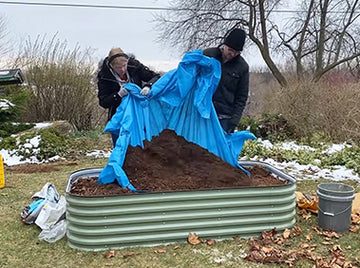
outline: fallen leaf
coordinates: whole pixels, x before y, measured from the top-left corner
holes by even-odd
[[[310,232],[307,236],[306,234],[306,240],[310,241],[312,239],[312,235]]]
[[[175,250],[179,248],[181,246],[177,245],[172,248]]]
[[[332,247],[333,251],[338,251],[336,250],[342,251],[342,249],[340,245],[337,244]]]
[[[215,244],[215,240],[211,239],[212,240],[207,240],[206,243],[208,245],[214,245]]]
[[[323,234],[322,233],[319,228],[318,226],[312,226],[312,229],[319,235]]]
[[[262,251],[265,253],[269,253],[273,251],[274,249],[274,247],[270,246],[264,246],[263,248],[262,246]]]
[[[359,229],[360,227],[357,225],[352,225],[349,227],[349,231],[356,233]]]
[[[297,202],[298,207],[314,213],[318,213],[318,197],[316,196],[311,196],[307,194],[299,193],[301,192],[296,192],[296,196]]]
[[[156,250],[156,253],[166,253],[166,250],[161,248],[160,248]]]
[[[340,238],[339,234],[335,232],[325,231],[321,233],[323,234],[323,235],[328,237],[330,238],[334,237],[336,238]]]
[[[297,236],[301,235],[302,231],[302,229],[298,226],[294,226],[293,229],[294,232],[296,236]]]
[[[189,233],[188,238],[188,243],[192,245],[196,245],[201,243],[201,241],[196,233]]]
[[[115,252],[116,251],[113,250],[105,252],[104,257],[104,258],[108,259],[114,257],[115,257]]]
[[[309,244],[305,243],[304,243],[299,246],[304,249],[305,249],[309,248]]]
[[[122,256],[124,259],[130,257],[137,255],[133,252],[129,252],[122,255],[124,256]]]
[[[289,237],[291,233],[291,230],[286,228],[283,233],[283,235],[284,239],[290,238]]]

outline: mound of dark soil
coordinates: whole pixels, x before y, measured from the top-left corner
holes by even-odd
[[[182,136],[178,136],[174,131],[169,130],[165,130],[158,136],[153,138],[151,142],[144,141],[144,150],[138,146],[128,148],[123,168],[133,186],[138,190],[143,190],[153,192],[210,189],[270,186],[288,183],[274,177],[266,170],[260,166],[256,166],[250,169],[250,176],[248,176],[241,170],[232,166],[207,150],[196,144],[186,141]],[[72,194],[84,196],[95,195],[110,195],[132,193],[129,190],[121,188],[117,183],[102,185],[97,185],[97,178],[79,178],[78,182],[74,184],[70,192]]]

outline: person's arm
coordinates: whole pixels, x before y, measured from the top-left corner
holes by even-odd
[[[249,68],[247,67],[244,72],[240,80],[239,79],[238,89],[237,93],[235,97],[232,115],[230,121],[232,125],[237,126],[241,118],[248,98],[249,88]]]
[[[145,83],[144,87],[145,86],[151,87],[153,83],[154,83],[160,78],[160,74],[157,73],[151,70],[140,62],[138,60],[134,59],[136,65],[139,72],[140,79]]]
[[[116,91],[116,88],[113,87],[117,85],[109,81],[104,80],[99,78],[98,83],[98,93],[99,105],[104,108],[109,108],[112,106],[118,106],[121,102],[121,98]]]

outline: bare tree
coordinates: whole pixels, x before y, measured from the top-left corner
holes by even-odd
[[[0,57],[4,56],[7,53],[9,49],[8,45],[8,41],[6,39],[8,33],[6,29],[6,23],[4,17],[3,18],[0,14]]]
[[[240,27],[247,29],[249,38],[258,48],[265,62],[281,86],[286,87],[288,82],[285,72],[280,69],[281,65],[274,60],[276,56],[282,55],[284,62],[293,62],[298,79],[310,78],[314,81],[318,81],[326,72],[342,64],[355,62],[360,54],[359,38],[360,34],[359,23],[360,9],[359,0],[304,0],[298,5],[293,4],[291,10],[284,9],[284,3],[278,0],[175,0],[172,3],[172,9],[165,13],[158,16],[161,40],[185,51],[192,49],[219,44],[228,30],[234,27]],[[289,14],[293,16],[287,18],[284,14]]]

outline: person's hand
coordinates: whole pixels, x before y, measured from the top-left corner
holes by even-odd
[[[141,88],[140,94],[143,95],[148,95],[150,91],[150,87],[146,86],[142,89]]]
[[[129,94],[128,93],[128,92],[125,88],[121,87],[120,92],[119,90],[118,94],[120,97],[124,97]]]

